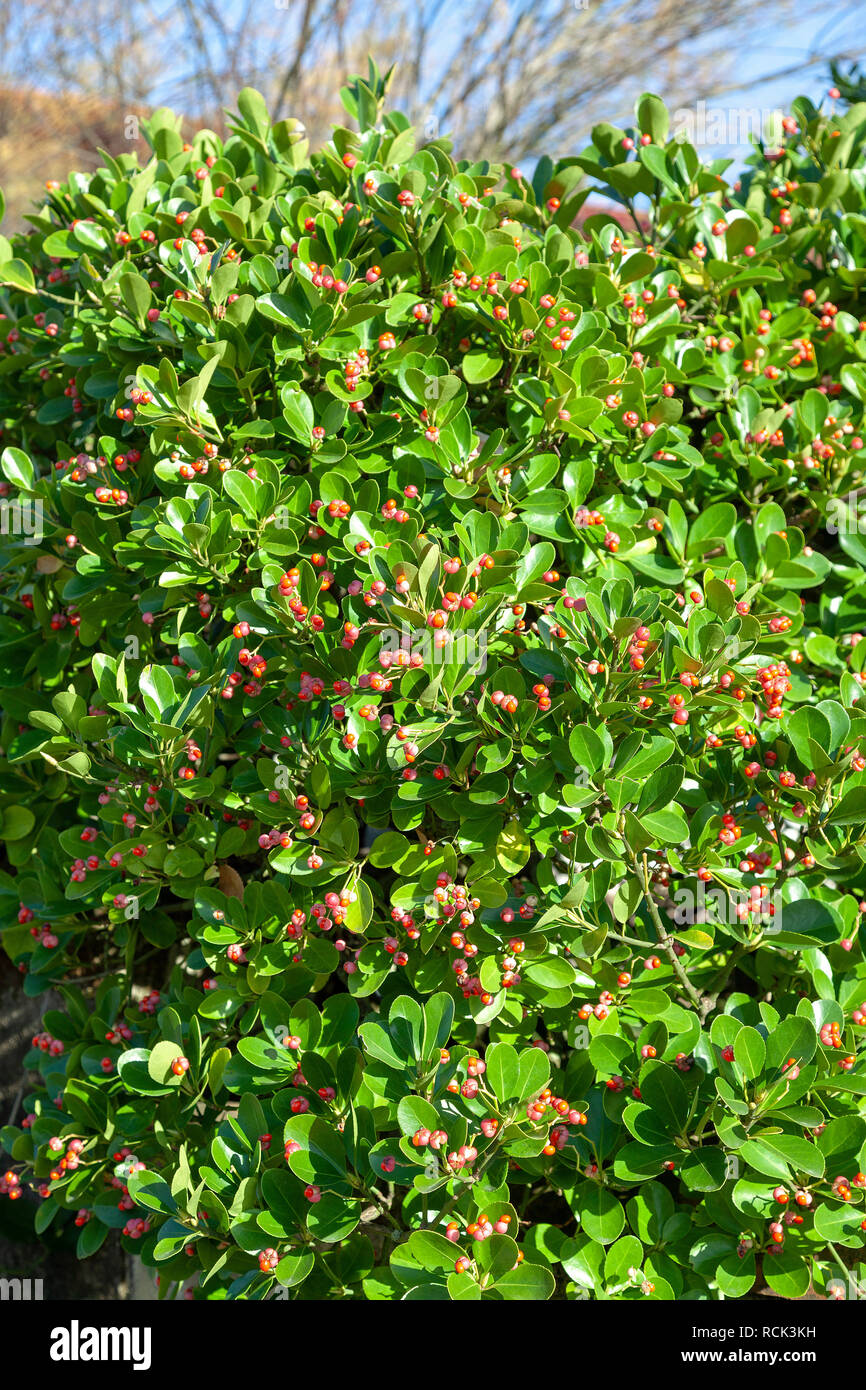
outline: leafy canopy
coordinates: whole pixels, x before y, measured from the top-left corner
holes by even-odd
[[[669,133],[663,103],[644,95],[631,131],[600,125],[583,155],[520,170],[454,161],[446,138],[420,143],[374,66],[343,93],[355,125],[312,154],[297,121],[271,125],[260,95],[245,89],[227,142],[204,130],[187,146],[167,110],[148,121],[149,163],[125,155],[50,187],[27,235],[0,242],[2,483],[0,634],[1,939],[30,997],[60,991],[26,1060],[33,1081],[22,1121],[1,1131],[12,1165],[0,1187],[38,1189],[37,1228],[76,1221],[80,1255],[93,1253],[112,1230],[160,1271],[163,1293],[194,1286],[197,1296],[390,1299],[732,1299],[761,1281],[788,1298],[858,1270],[863,1238],[864,807],[865,545],[859,518],[866,341],[858,308],[866,242],[863,181],[866,106],[829,114],[799,100],[780,149],[758,149],[738,182]],[[575,224],[591,178],[620,207]]]

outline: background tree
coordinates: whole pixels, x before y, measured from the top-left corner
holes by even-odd
[[[460,157],[530,159],[545,147],[576,148],[598,119],[623,119],[649,81],[675,108],[733,90],[748,68],[756,81],[787,66],[778,47],[780,24],[799,22],[820,6],[781,0],[761,12],[748,0],[695,0],[687,7],[669,0],[484,0],[470,7],[457,0],[211,0],[190,5],[172,0],[81,0],[72,7],[60,0],[0,1],[0,176],[10,203],[10,224],[18,221],[39,187],[29,170],[34,145],[40,150],[43,180],[71,167],[95,168],[100,146],[116,153],[132,146],[129,117],[165,102],[185,113],[191,130],[203,124],[225,134],[224,112],[247,82],[264,92],[276,117],[295,116],[304,122],[314,143],[326,138],[340,111],[335,94],[348,72],[363,68],[369,51],[383,68],[398,63],[390,98],[410,115],[429,138],[442,131],[453,135]],[[856,6],[834,14],[834,41],[821,60],[857,55]]]

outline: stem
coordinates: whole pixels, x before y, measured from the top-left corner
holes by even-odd
[[[852,1271],[845,1265],[834,1244],[828,1241],[827,1246],[837,1264],[846,1277],[846,1281]]]
[[[780,882],[784,883],[789,871],[785,853],[785,843],[783,838],[781,824],[778,817],[776,805],[771,805],[770,811],[773,827],[776,833],[776,841],[780,858]]]
[[[386,1220],[398,1231],[402,1233],[403,1229],[390,1210],[379,1193],[375,1188],[367,1186],[367,1183],[360,1183],[360,1189],[366,1198],[367,1196],[377,1207]]]
[[[476,1183],[499,1152],[502,1143],[494,1143],[479,1165],[478,1169],[472,1176],[468,1183],[464,1179],[464,1184],[459,1191],[452,1196],[439,1212],[439,1221],[451,1212],[467,1188]],[[507,1128],[513,1121],[518,1112],[514,1111],[507,1116],[499,1130],[499,1134],[504,1134]]]
[[[646,853],[642,854],[642,866],[629,845],[623,840],[626,852],[638,877],[658,938],[660,945],[667,955],[674,972],[692,1006],[699,1010],[702,1008],[702,998],[689,979],[674,949],[673,942],[662,921],[657,905],[651,895]]]
[[[750,950],[746,945],[739,943],[732,952],[729,960],[709,986],[701,1008],[701,1021],[703,1022],[716,1003],[719,995],[725,986],[739,961]]]

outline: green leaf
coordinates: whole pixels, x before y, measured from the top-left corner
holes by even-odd
[[[35,472],[34,467],[28,455],[21,450],[10,446],[4,449],[0,459],[0,466],[6,479],[18,488],[28,492],[33,490],[35,478]]]
[[[397,1119],[403,1134],[409,1137],[415,1134],[417,1130],[424,1128],[434,1130],[442,1128],[439,1114],[432,1104],[420,1096],[412,1095],[403,1098],[399,1103],[397,1109]]]
[[[506,1301],[545,1301],[551,1297],[555,1288],[555,1280],[551,1271],[545,1267],[524,1261],[514,1269],[503,1275],[495,1285],[497,1293]]]
[[[133,271],[129,271],[120,276],[118,283],[123,300],[137,322],[143,326],[146,322],[147,310],[151,307],[153,300],[152,292],[148,283],[141,275]]]
[[[783,1134],[763,1133],[747,1140],[740,1148],[739,1153],[746,1162],[769,1176],[785,1180],[791,1180],[791,1171],[802,1172],[814,1177],[824,1177],[824,1158],[814,1145],[799,1136]]]
[[[491,354],[484,351],[470,351],[462,358],[462,370],[465,380],[471,384],[482,384],[489,381],[503,369],[503,358],[497,354]]]
[[[176,1042],[164,1040],[157,1043],[149,1054],[147,1066],[150,1077],[162,1086],[181,1085],[182,1078],[173,1074],[172,1065],[177,1058],[183,1055],[182,1047]]]
[[[166,722],[164,718],[166,711],[172,707],[176,700],[175,688],[169,672],[165,668],[149,665],[144,667],[139,677],[139,686],[146,711],[157,721]]]
[[[311,1251],[290,1251],[282,1257],[274,1270],[274,1275],[278,1283],[283,1287],[289,1288],[297,1286],[305,1280],[312,1271],[315,1263],[315,1254]]]
[[[284,1143],[292,1139],[301,1147],[289,1157],[290,1169],[306,1182],[320,1185],[336,1192],[348,1194],[349,1189],[346,1180],[346,1154],[342,1141],[329,1124],[309,1112],[305,1114],[292,1116],[286,1121],[283,1135]]]
[[[32,270],[26,262],[19,259],[13,258],[0,265],[0,282],[27,293],[34,293],[36,288]]]
[[[798,403],[797,410],[798,417],[803,426],[805,437],[810,440],[820,435],[828,412],[828,398],[826,394],[814,389],[808,389]]]
[[[658,97],[649,93],[644,93],[638,100],[635,110],[638,123],[641,133],[650,135],[654,143],[662,146],[668,138],[669,120],[668,113],[663,101]]]
[[[721,1148],[705,1145],[699,1149],[691,1152],[684,1157],[680,1166],[680,1171],[683,1183],[690,1191],[707,1192],[715,1191],[723,1186],[726,1179],[726,1155]]]
[[[36,819],[32,811],[27,807],[19,805],[6,807],[2,814],[2,821],[0,821],[0,835],[4,841],[18,841],[29,835],[34,827]]]
[[[497,840],[496,853],[497,859],[504,872],[510,875],[519,873],[530,857],[532,846],[530,838],[517,817],[512,817],[503,828]]]
[[[440,992],[429,998],[424,1006],[424,1054],[426,1058],[435,1058],[437,1052],[445,1046],[451,1035],[455,1011],[454,1001],[450,994]]]
[[[527,1048],[520,1053],[518,1063],[517,1100],[522,1102],[535,1097],[546,1087],[550,1074],[550,1062],[546,1053],[538,1048]]]
[[[783,1019],[780,1024],[769,1033],[766,1044],[767,1066],[772,1069],[785,1067],[791,1058],[801,1067],[811,1061],[817,1048],[817,1037],[815,1028],[811,1021],[795,1016]]]
[[[263,139],[267,134],[270,124],[269,116],[265,100],[257,90],[246,86],[240,92],[237,99],[238,109],[244,119],[248,129],[254,132]]]
[[[820,754],[820,750],[829,750],[832,740],[829,722],[821,712],[814,708],[803,706],[790,715],[785,722],[785,732],[790,739],[800,760],[810,771],[816,767],[816,749],[811,745],[816,744]]]
[[[579,1185],[574,1194],[574,1207],[582,1230],[593,1240],[605,1245],[613,1242],[619,1237],[625,1225],[625,1212],[621,1203],[613,1193],[599,1183],[586,1182]]]
[[[763,1039],[756,1029],[749,1027],[745,1027],[738,1033],[734,1045],[734,1059],[746,1080],[754,1080],[762,1073],[766,1059],[766,1047]]]
[[[685,1125],[689,1115],[689,1100],[682,1078],[675,1069],[662,1062],[650,1062],[641,1071],[639,1083],[642,1098],[665,1127],[672,1133],[679,1133]]]
[[[485,1055],[487,1083],[491,1088],[498,1101],[502,1104],[516,1096],[519,1084],[519,1076],[518,1055],[516,1049],[510,1044],[498,1041],[488,1047]]]
[[[689,558],[701,555],[720,544],[726,542],[731,535],[737,520],[736,509],[729,503],[717,503],[703,510],[690,528],[686,553]]]
[[[454,1245],[442,1235],[430,1230],[416,1230],[410,1234],[407,1244],[408,1250],[422,1268],[430,1271],[437,1270],[452,1271],[459,1254]]]
[[[626,1284],[630,1282],[629,1269],[634,1268],[640,1269],[643,1262],[644,1252],[640,1241],[634,1235],[623,1235],[606,1252],[604,1262],[604,1276],[606,1284],[611,1285]]]
[[[741,1259],[734,1249],[719,1263],[715,1271],[715,1279],[721,1292],[728,1298],[740,1298],[750,1291],[755,1282],[756,1274],[756,1264],[754,1252],[748,1251]]]
[[[577,767],[591,776],[601,768],[605,761],[605,746],[599,735],[589,725],[581,725],[573,729],[569,737],[569,751]]]
[[[845,792],[833,808],[828,818],[829,823],[835,825],[858,825],[866,821],[866,786],[855,786]]]
[[[689,835],[688,822],[679,806],[674,805],[665,810],[654,811],[640,817],[641,824],[654,840],[664,844],[680,844],[686,841]]]

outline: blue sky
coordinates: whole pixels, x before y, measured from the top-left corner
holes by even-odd
[[[866,57],[866,4],[861,0],[832,4],[824,10],[789,24],[781,22],[771,44],[759,51],[750,51],[738,69],[738,81],[743,85],[737,90],[727,90],[722,98],[709,98],[710,104],[789,110],[793,98],[805,94],[817,103],[826,96],[830,83],[827,73],[828,59],[841,52],[852,52],[862,48]],[[705,151],[732,156],[739,164],[750,151],[748,143]],[[808,62],[814,58],[819,59],[801,72],[772,79],[771,75]],[[712,36],[708,36],[707,50],[712,51]]]

